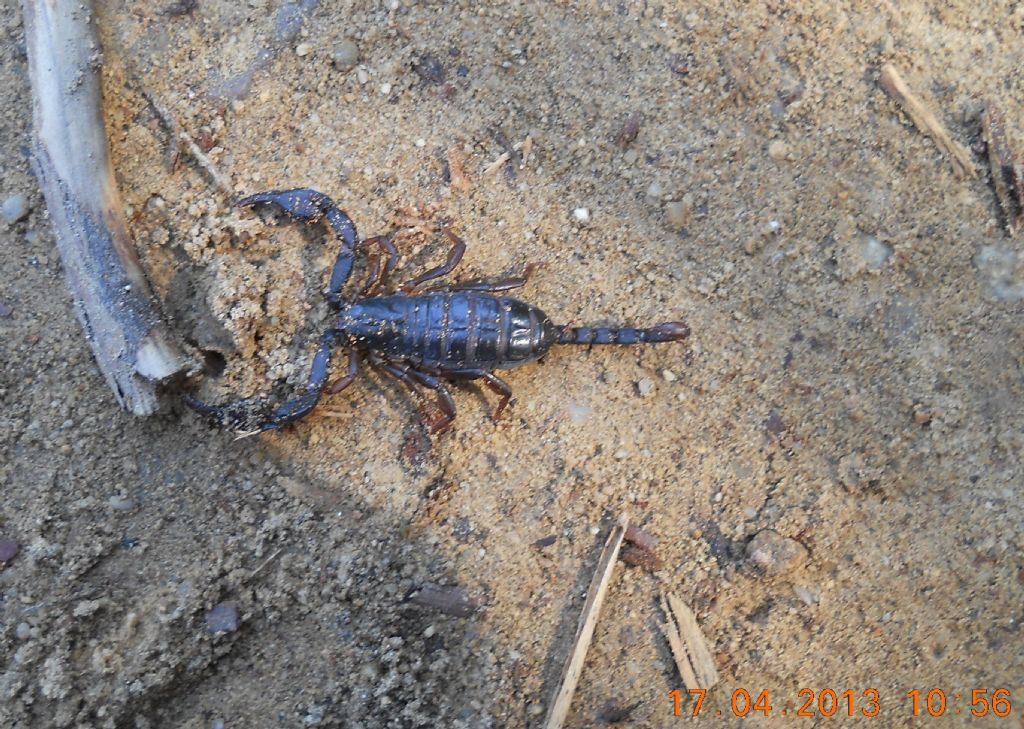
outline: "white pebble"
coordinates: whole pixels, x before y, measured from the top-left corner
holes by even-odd
[[[0,212],[7,223],[13,223],[25,218],[28,214],[29,210],[26,197],[21,194],[16,194],[5,199],[0,208]]]
[[[391,93],[392,88],[392,84],[388,83],[383,83],[380,87],[380,93],[383,95],[387,95]]]
[[[357,64],[359,57],[359,51],[357,46],[351,39],[343,38],[334,48],[332,54],[332,62],[339,71],[349,71]]]
[[[689,223],[692,216],[692,203],[688,200],[684,200],[668,202],[665,206],[665,213],[666,219],[670,226],[677,228],[683,228]]]
[[[129,498],[121,496],[112,496],[109,500],[109,506],[116,511],[128,511],[134,508],[135,505],[133,500]]]
[[[590,219],[590,213],[589,209],[584,207],[580,207],[575,209],[573,213],[574,216],[577,221],[584,223],[588,222]]]
[[[369,75],[366,69],[360,66],[357,70],[356,76],[357,80],[360,85],[365,85],[369,79]]]
[[[879,240],[873,236],[868,236],[863,244],[862,253],[866,265],[869,271],[877,271],[881,269],[893,253],[893,248],[889,245]]]
[[[310,54],[312,50],[312,45],[307,42],[302,42],[296,46],[295,53],[300,57],[304,57]]]
[[[426,140],[422,138],[420,138],[415,141],[415,146],[419,148],[423,148],[426,144]]]
[[[674,372],[666,368],[662,370],[662,376],[665,381],[670,382],[674,382],[678,379]]]
[[[654,384],[650,378],[644,377],[637,384],[638,391],[641,397],[648,395],[653,390]]]
[[[773,140],[768,146],[768,154],[773,160],[780,161],[785,159],[789,152],[788,144],[781,140]]]

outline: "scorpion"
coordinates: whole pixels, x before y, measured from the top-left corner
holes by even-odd
[[[314,224],[325,218],[341,246],[331,273],[326,298],[334,316],[328,329],[321,335],[304,392],[276,408],[261,398],[250,398],[219,406],[202,402],[185,392],[184,403],[220,427],[232,427],[245,435],[281,428],[306,416],[316,407],[325,389],[334,395],[356,380],[361,356],[374,368],[399,380],[416,396],[423,421],[432,435],[449,430],[457,412],[445,381],[480,380],[500,398],[493,416],[498,421],[512,397],[512,389],[493,371],[512,368],[541,359],[553,345],[635,344],[682,341],[690,335],[689,327],[683,322],[665,322],[650,328],[571,327],[557,325],[538,307],[499,293],[524,286],[538,264],[529,264],[520,276],[491,282],[474,280],[418,291],[422,285],[452,273],[463,256],[466,244],[445,225],[442,233],[452,244],[446,262],[413,278],[388,295],[376,295],[398,263],[399,255],[391,234],[360,240],[353,222],[326,194],[306,188],[258,193],[241,199],[236,205],[246,208],[262,204],[277,206],[291,219]],[[351,276],[357,248],[379,246],[382,254],[370,257],[366,282],[355,301],[344,301],[341,291]],[[348,371],[328,388],[330,358],[335,344],[348,345]],[[433,417],[425,410],[423,388],[435,392],[437,408]]]

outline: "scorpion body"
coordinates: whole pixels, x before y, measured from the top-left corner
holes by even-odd
[[[321,337],[304,393],[266,414],[269,409],[262,401],[244,400],[220,406],[201,402],[185,393],[185,404],[219,424],[253,432],[279,428],[312,412],[327,386],[331,351],[338,341],[349,345],[348,372],[328,389],[335,394],[355,380],[361,354],[371,366],[400,380],[423,403],[422,387],[436,392],[439,416],[423,413],[432,433],[448,429],[455,417],[455,406],[443,380],[481,380],[501,398],[493,416],[498,419],[512,396],[511,388],[492,372],[539,360],[554,344],[628,344],[679,341],[689,336],[688,326],[674,321],[643,329],[570,327],[557,325],[538,307],[498,293],[523,286],[534,268],[529,265],[522,276],[494,282],[474,281],[456,283],[442,289],[414,293],[418,286],[446,275],[458,265],[466,245],[446,227],[443,233],[454,243],[446,263],[413,279],[391,295],[373,296],[397,264],[399,255],[389,235],[359,241],[352,221],[322,193],[307,189],[260,193],[239,201],[241,207],[270,202],[294,219],[314,222],[325,217],[342,244],[332,273],[326,299],[336,312],[330,327]],[[379,246],[388,258],[382,268],[380,257],[372,257],[368,279],[359,298],[347,303],[340,294],[350,275],[358,246]]]

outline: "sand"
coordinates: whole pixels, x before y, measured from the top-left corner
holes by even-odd
[[[41,195],[29,170],[30,99],[19,4],[4,0],[0,198],[26,195],[28,216],[0,226],[0,488],[0,536],[19,547],[0,575],[0,725],[16,727],[536,727],[547,710],[604,537],[623,511],[659,540],[660,569],[622,566],[609,593],[567,726],[677,727],[669,692],[682,687],[660,628],[659,592],[673,591],[695,610],[722,679],[700,709],[702,726],[735,726],[743,695],[768,692],[772,718],[752,709],[747,721],[781,726],[828,688],[842,696],[835,722],[868,726],[914,726],[912,691],[944,690],[949,725],[1011,726],[991,712],[994,691],[1024,689],[1022,438],[1022,241],[1008,238],[979,143],[985,102],[1002,104],[1010,145],[1024,155],[1024,8],[1010,3],[489,3],[335,3],[100,2],[108,133],[133,236],[173,327],[210,365],[189,384],[210,401],[290,390],[304,382],[315,341],[330,319],[321,293],[335,249],[329,237],[231,207],[237,196],[268,189],[313,186],[335,198],[367,237],[392,229],[396,214],[449,222],[469,246],[457,278],[500,277],[545,262],[520,296],[571,325],[688,321],[690,343],[619,349],[557,348],[540,363],[506,373],[516,397],[502,421],[493,422],[494,395],[455,386],[458,417],[450,435],[428,439],[407,391],[370,373],[289,430],[235,441],[169,399],[164,415],[138,420],[117,410],[74,318]],[[973,158],[979,176],[965,180],[877,85],[885,62],[894,64]],[[187,155],[178,157],[150,99],[196,140],[235,187],[225,195]],[[407,599],[422,584],[461,586],[479,606],[469,617],[450,616]],[[407,236],[399,282],[443,261],[442,238]],[[988,716],[970,717],[972,690],[984,690]],[[514,143],[521,164],[493,164]],[[780,543],[780,560],[748,544]]]

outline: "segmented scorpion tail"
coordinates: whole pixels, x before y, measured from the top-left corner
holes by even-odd
[[[612,344],[629,345],[641,343],[654,343],[684,340],[690,335],[690,328],[683,322],[667,322],[648,328],[565,327],[561,329],[557,343],[582,345],[601,344]]]

